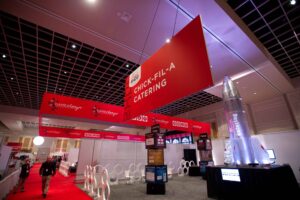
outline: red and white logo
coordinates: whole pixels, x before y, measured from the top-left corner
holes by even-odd
[[[129,80],[129,87],[133,87],[140,81],[141,77],[141,66],[139,67],[133,72],[132,73],[131,75],[130,73]]]

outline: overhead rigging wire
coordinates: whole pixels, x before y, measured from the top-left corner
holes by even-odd
[[[141,52],[140,57],[138,62],[139,66],[141,63],[140,63],[143,56],[144,51],[150,35],[152,28],[153,25],[156,17],[157,15],[157,13],[161,0],[159,0],[158,4],[157,4],[155,12],[150,26],[145,40],[142,51]]]
[[[254,71],[262,78],[273,88],[274,88],[277,93],[282,94],[283,92],[277,87],[266,77],[253,66],[245,59],[234,50],[215,34],[207,27],[203,25],[203,29],[208,32],[211,36],[223,45],[226,49],[234,55],[236,56],[242,61],[249,67]],[[194,16],[187,11],[175,2],[173,1],[175,0],[168,0],[171,4],[177,8],[186,16],[190,19],[194,19]]]

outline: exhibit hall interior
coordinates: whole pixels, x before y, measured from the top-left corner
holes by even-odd
[[[141,200],[190,199],[300,199],[300,83],[300,0],[294,0],[135,0],[51,0],[46,1],[30,0],[1,0],[0,5],[0,199],[14,200],[49,199]]]

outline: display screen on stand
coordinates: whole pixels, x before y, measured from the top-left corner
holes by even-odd
[[[269,156],[269,159],[276,159],[275,153],[273,149],[266,149],[267,152]]]
[[[169,144],[193,144],[192,134],[190,133],[182,133],[184,134],[179,134],[166,136],[166,143]]]
[[[222,178],[224,181],[228,181],[241,182],[240,177],[239,170],[237,169],[224,169],[222,168],[221,170]]]

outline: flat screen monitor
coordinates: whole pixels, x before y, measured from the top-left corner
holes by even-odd
[[[185,136],[181,138],[181,143],[184,144],[191,144],[190,137],[191,136]]]
[[[179,144],[180,143],[180,139],[178,138],[173,138],[172,141],[173,144]]]
[[[266,149],[266,150],[268,154],[270,159],[276,159],[276,157],[273,149]]]
[[[224,181],[228,181],[241,182],[240,178],[239,171],[238,169],[224,169],[222,168],[221,170],[222,178]]]

